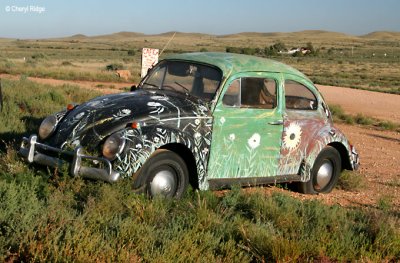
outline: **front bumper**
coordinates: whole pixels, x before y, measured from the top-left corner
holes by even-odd
[[[30,163],[36,163],[52,167],[59,167],[69,162],[61,158],[51,156],[41,152],[52,153],[59,156],[68,156],[72,157],[72,161],[70,164],[70,171],[73,176],[82,176],[82,177],[96,180],[100,180],[112,183],[118,180],[120,176],[120,174],[112,169],[112,165],[110,161],[104,158],[91,156],[82,154],[82,148],[78,147],[72,152],[53,147],[37,142],[37,135],[31,135],[29,139],[25,137],[23,139],[19,150],[19,154]],[[106,168],[100,168],[85,166],[81,164],[84,159],[95,161],[101,163],[103,163]]]

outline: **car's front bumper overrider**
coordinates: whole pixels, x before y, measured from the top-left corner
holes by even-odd
[[[72,157],[72,162],[70,162],[70,171],[73,176],[82,176],[82,177],[96,180],[100,180],[112,183],[118,180],[121,174],[112,169],[112,165],[110,161],[104,158],[85,155],[84,156],[82,147],[78,147],[73,151],[67,151],[37,142],[37,136],[32,134],[29,138],[24,137],[19,150],[19,154],[23,157],[30,163],[36,163],[52,167],[59,167],[68,162],[64,159],[48,155],[41,152],[48,152],[60,156],[64,155]],[[104,164],[105,168],[100,168],[85,166],[82,165],[82,160],[86,160],[84,159]]]

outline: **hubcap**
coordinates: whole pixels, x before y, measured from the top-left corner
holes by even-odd
[[[150,187],[151,195],[154,196],[158,195],[165,196],[171,196],[175,193],[177,185],[176,181],[175,177],[176,178],[175,174],[171,171],[167,170],[162,170],[158,172],[157,172],[154,177],[151,183],[150,182]]]
[[[325,160],[323,164],[320,167],[317,173],[316,177],[316,181],[314,186],[316,190],[321,190],[325,188],[330,182],[332,178],[333,174],[333,167],[332,163],[328,160]]]

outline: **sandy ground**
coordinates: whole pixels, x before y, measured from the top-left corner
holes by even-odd
[[[336,104],[341,106],[345,112],[353,114],[360,113],[367,116],[389,121],[400,123],[400,95],[387,94],[383,93],[361,90],[331,86],[317,85],[317,88],[320,90],[328,104]]]
[[[356,146],[361,158],[361,165],[357,174],[362,177],[363,187],[357,191],[347,191],[335,189],[331,194],[311,196],[290,192],[291,195],[301,199],[317,199],[329,204],[338,204],[344,206],[353,206],[376,207],[380,200],[389,200],[397,211],[400,211],[400,133],[392,131],[382,131],[371,128],[361,127],[360,126],[339,124],[338,126],[347,136],[352,143]],[[317,85],[320,91],[321,91],[328,104],[336,104],[341,106],[346,113],[353,114],[361,113],[367,116],[373,117],[384,120],[400,123],[400,95],[385,94],[381,93],[338,87]],[[46,84],[55,85],[70,84],[79,86],[85,88],[97,90],[103,93],[113,93],[120,92],[125,87],[130,87],[131,83],[114,83],[79,81],[70,81],[36,78],[28,78],[34,81]],[[266,192],[279,191],[286,191],[275,187],[265,187]],[[17,79],[20,77],[2,74],[0,78]]]

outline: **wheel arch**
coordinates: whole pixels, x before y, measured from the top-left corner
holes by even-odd
[[[333,142],[328,144],[328,146],[330,146],[336,149],[339,153],[341,158],[342,167],[342,171],[343,169],[352,170],[352,167],[350,162],[348,149],[341,143],[339,142]]]
[[[164,149],[175,152],[177,154],[183,159],[186,164],[189,174],[189,184],[193,187],[191,188],[198,189],[199,187],[199,183],[197,167],[195,158],[192,152],[189,148],[182,144],[178,143],[170,143],[160,147],[159,149]]]

